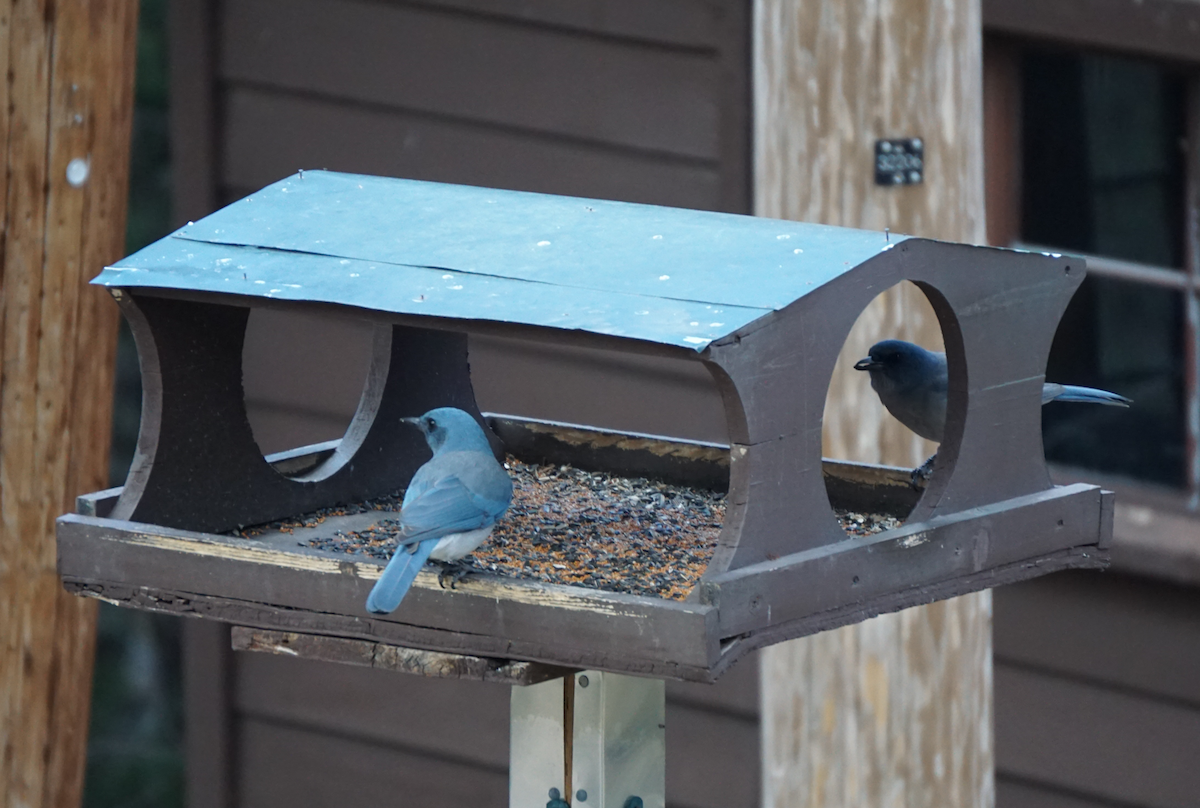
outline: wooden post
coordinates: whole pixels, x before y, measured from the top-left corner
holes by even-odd
[[[7,68],[7,81],[0,84],[0,128],[6,145],[5,193],[0,198],[4,231],[0,277],[0,735],[0,806],[76,806],[80,803],[85,759],[95,628],[95,603],[65,594],[55,571],[54,519],[81,493],[105,487],[107,476],[117,309],[105,293],[85,284],[104,264],[119,257],[123,248],[137,12],[136,0],[17,0],[0,10],[0,57]]]
[[[755,206],[757,214],[978,243],[984,240],[980,0],[756,0],[754,33]],[[866,623],[769,648],[762,655],[763,795],[767,808],[877,806],[991,806],[994,802],[992,731],[990,593],[986,592],[870,620]],[[921,462],[931,449],[889,417],[870,392],[865,379],[848,368],[877,338],[900,337],[932,346],[941,343],[937,322],[914,286],[885,293],[863,312],[835,373],[825,423],[826,445],[834,455],[861,461],[912,464]],[[876,138],[922,137],[926,159],[924,184],[904,187],[874,186],[873,155]]]

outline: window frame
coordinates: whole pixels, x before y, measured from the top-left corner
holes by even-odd
[[[1074,51],[1118,54],[1156,62],[1181,74],[1185,81],[1185,137],[1184,262],[1182,267],[1161,267],[1084,254],[1090,274],[1175,290],[1184,296],[1185,489],[1171,489],[1092,471],[1052,466],[1056,483],[1085,479],[1118,492],[1114,562],[1121,569],[1200,583],[1200,543],[1194,535],[1181,542],[1179,516],[1195,529],[1200,518],[1200,4],[1168,0],[984,0],[982,6],[984,30],[984,145],[988,243],[999,246],[1041,249],[1021,242],[1021,106],[1020,55],[1024,45],[1055,46]]]

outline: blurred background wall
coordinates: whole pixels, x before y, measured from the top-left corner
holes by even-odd
[[[1105,387],[1135,399],[1134,409],[1048,407],[1043,424],[1045,446],[1060,478],[1099,482],[1119,492],[1113,570],[1061,575],[995,592],[996,752],[999,808],[1197,805],[1200,792],[1200,565],[1199,352],[1200,204],[1200,5],[1176,0],[984,0],[989,240],[1088,254],[1090,274],[1060,327],[1047,371],[1049,379]],[[749,207],[749,3],[726,0],[591,0],[571,8],[528,0],[431,0],[427,2],[142,0],[128,240],[130,252],[182,224],[300,168],[325,168],[743,212]],[[415,790],[433,804],[459,799],[501,806],[506,800],[507,694],[502,688],[421,680],[273,658],[233,657],[222,628],[102,606],[85,803],[97,806],[200,806],[353,803]],[[614,365],[609,356],[548,351],[514,356],[501,342],[472,345],[477,388],[483,408],[719,441],[724,429],[708,379],[675,365]],[[247,409],[264,453],[338,436],[348,423],[361,388],[366,331],[360,323],[276,316],[252,319],[245,358]],[[679,806],[753,805],[758,801],[757,675],[754,660],[742,663],[716,687],[680,686],[670,690],[668,795]],[[125,332],[119,362],[112,476],[122,482],[136,436],[139,396],[135,353]],[[543,388],[506,385],[505,362],[545,369]],[[472,723],[459,727],[450,718],[465,709]]]

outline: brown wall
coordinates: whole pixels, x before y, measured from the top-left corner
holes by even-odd
[[[998,807],[1003,808],[1099,808],[1103,806],[1194,806],[1200,804],[1200,767],[1195,766],[1200,746],[1200,590],[1112,573],[1062,573],[996,591],[994,605],[996,740],[998,767]]]
[[[732,211],[748,208],[746,9],[742,3],[693,0],[517,3],[447,2],[412,4],[317,0],[212,4],[192,1],[174,11],[177,60],[174,104],[203,91],[212,96],[176,116],[174,139],[179,177],[208,178],[209,188],[185,184],[177,189],[178,208],[188,217],[202,215],[206,198],[226,202],[302,168],[323,168]],[[190,787],[192,807],[395,803],[507,805],[508,687],[446,681],[226,651],[226,632],[195,623],[188,628]],[[479,340],[471,344],[472,375],[480,405],[487,410],[703,439],[724,439],[723,413],[712,381],[697,364],[648,358],[630,360],[595,351]],[[251,318],[244,361],[248,413],[264,453],[341,436],[354,409],[365,373],[369,328],[360,322],[259,312]],[[757,665],[749,659],[713,687],[673,684],[668,689],[668,787],[672,806],[754,805],[758,799]],[[207,148],[188,147],[197,131],[213,133]],[[208,85],[195,77],[210,64]],[[195,42],[207,30],[213,41]]]
[[[446,0],[412,3],[335,0],[180,0],[174,37],[206,37],[206,43],[175,48],[175,85],[195,95],[207,86],[210,97],[174,112],[177,135],[192,148],[175,158],[210,164],[176,172],[189,180],[179,189],[182,217],[195,217],[208,197],[227,201],[303,168],[322,168],[731,211],[748,209],[745,49],[748,7],[732,0],[577,0],[571,3]],[[215,138],[215,148],[197,148],[198,132]]]
[[[235,768],[239,805],[264,808],[268,806],[429,805],[507,806],[509,686],[474,682],[463,683],[248,653],[235,656],[234,716],[239,753]],[[757,775],[756,679],[754,666],[742,665],[719,686],[673,684],[668,688],[667,737],[667,787],[672,805],[711,807],[755,804]]]
[[[748,210],[748,2],[728,0],[431,0],[421,3],[332,0],[177,0],[173,5],[173,127],[177,212],[188,219],[301,168],[325,168],[733,211]],[[1085,808],[1200,805],[1200,769],[1192,761],[1200,745],[1200,594],[1145,579],[1081,572],[999,590],[995,596],[997,779],[999,808]],[[448,682],[227,651],[227,634],[212,626],[188,620],[189,755],[192,808],[351,805],[378,803],[506,804],[507,689],[492,685]],[[573,354],[551,345],[514,352],[504,342],[472,344],[473,379],[483,409],[720,441],[725,431],[714,389],[700,367],[647,360],[617,364],[604,353]],[[359,323],[255,315],[246,353],[247,404],[262,449],[269,451],[339,436],[354,409],[365,366],[366,330]],[[751,806],[759,802],[757,660],[739,664],[718,686],[668,687],[668,796],[676,806]]]

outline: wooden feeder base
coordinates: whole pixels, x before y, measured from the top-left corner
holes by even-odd
[[[574,673],[575,669],[537,663],[426,651],[370,641],[234,626],[231,633],[232,650],[261,652],[312,660],[338,663],[436,678],[462,679],[525,686],[563,677]]]
[[[941,516],[867,537],[856,537],[738,569],[709,571],[685,602],[491,575],[472,575],[452,589],[441,589],[435,571],[423,571],[400,610],[383,618],[366,613],[363,603],[383,563],[301,546],[290,533],[268,532],[251,539],[176,529],[107,518],[120,488],[80,498],[79,513],[62,517],[58,525],[59,570],[67,590],[121,605],[220,620],[244,627],[236,635],[242,646],[306,657],[426,673],[533,682],[574,668],[713,682],[731,663],[755,648],[862,620],[875,615],[1074,567],[1103,567],[1107,562],[1107,537],[1111,536],[1112,495],[1093,486],[1070,485]],[[727,448],[489,415],[490,424],[512,454],[527,462],[569,463],[585,470],[654,475],[666,481],[718,489],[730,477]],[[825,461],[831,504],[861,512],[905,515],[916,501],[906,470]],[[480,658],[473,663],[405,652],[397,647]],[[305,463],[305,451],[268,458],[275,464]],[[310,448],[309,455],[331,451],[324,445]],[[543,663],[524,667],[508,660]]]

